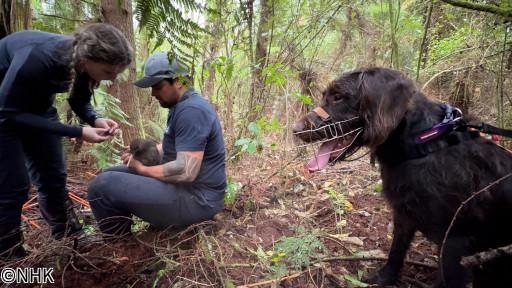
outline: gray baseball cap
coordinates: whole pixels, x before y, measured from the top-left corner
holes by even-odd
[[[176,59],[170,59],[167,52],[159,52],[150,56],[147,60],[144,65],[144,77],[134,83],[135,86],[142,88],[147,88],[152,86],[164,79],[175,78],[182,76],[189,76],[188,67],[187,69],[186,65]]]

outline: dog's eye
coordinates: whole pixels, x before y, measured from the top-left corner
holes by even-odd
[[[341,94],[337,94],[339,95],[335,95],[333,98],[333,103],[336,103],[334,104],[342,102],[344,99]]]

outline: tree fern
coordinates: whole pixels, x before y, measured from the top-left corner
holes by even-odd
[[[150,0],[136,0],[136,5],[135,14],[140,24],[140,29],[144,28],[149,32],[149,36],[157,38],[155,49],[159,46],[166,40],[170,43],[173,50],[171,54],[175,55],[190,67],[194,67],[194,55],[197,55],[198,50],[194,44],[195,39],[198,39],[201,33],[207,32],[191,19],[184,19],[182,10],[185,12],[200,12],[204,9],[194,0],[174,0],[170,1]]]

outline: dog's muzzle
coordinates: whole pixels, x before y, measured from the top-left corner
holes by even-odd
[[[296,124],[293,131],[295,136],[306,142],[297,146],[298,148],[313,145],[320,145],[314,157],[308,162],[307,166],[310,172],[314,172],[320,170],[326,166],[329,162],[333,163],[347,151],[362,132],[362,127],[348,128],[352,126],[358,126],[352,123],[360,118],[356,116],[345,120],[334,122],[330,114],[321,107],[316,107],[309,115],[305,117],[304,121],[309,121],[307,130],[304,122]]]

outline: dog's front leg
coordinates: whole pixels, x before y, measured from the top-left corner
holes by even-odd
[[[444,244],[443,254],[440,258],[439,269],[439,276],[434,287],[439,288],[464,288],[470,281],[471,283],[472,274],[470,269],[465,269],[460,263],[461,257],[473,254],[470,250],[471,245],[469,237],[449,237]]]
[[[382,285],[393,285],[398,281],[400,272],[403,266],[404,258],[416,231],[416,227],[412,221],[408,218],[395,212],[393,217],[394,221],[393,238],[392,243],[387,262],[380,270],[370,274],[367,280],[368,283]]]

